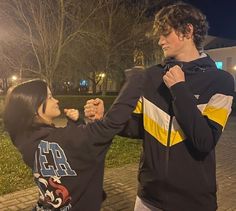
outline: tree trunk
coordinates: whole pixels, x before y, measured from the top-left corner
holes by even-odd
[[[92,92],[95,96],[96,92],[96,83],[97,82],[93,81],[92,88]]]
[[[108,82],[107,71],[105,72],[106,76],[103,80],[102,87],[102,94],[104,97],[107,93],[107,88]]]

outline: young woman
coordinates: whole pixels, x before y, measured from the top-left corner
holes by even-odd
[[[78,111],[69,109],[65,111],[68,117],[72,119],[68,121],[67,127],[61,128],[56,128],[52,123],[53,119],[60,115],[58,101],[52,95],[46,83],[40,80],[34,80],[23,83],[12,89],[7,95],[4,116],[4,122],[6,129],[9,133],[13,143],[21,153],[24,161],[32,170],[40,195],[35,210],[45,210],[49,211],[54,210],[95,211],[100,210],[102,199],[102,189],[104,170],[104,158],[112,139],[114,135],[121,131],[125,123],[130,117],[141,94],[143,83],[143,75],[141,71],[137,70],[131,70],[123,87],[119,95],[103,119],[86,125],[77,125],[75,121],[78,119]]]

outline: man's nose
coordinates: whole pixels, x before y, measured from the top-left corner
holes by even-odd
[[[162,46],[165,42],[164,36],[160,35],[158,43],[158,45]]]

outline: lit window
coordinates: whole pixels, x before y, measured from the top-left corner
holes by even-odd
[[[80,80],[80,86],[85,87],[89,86],[88,85],[88,81],[86,80]]]
[[[219,61],[216,61],[215,63],[218,69],[221,70],[223,69],[223,62]]]

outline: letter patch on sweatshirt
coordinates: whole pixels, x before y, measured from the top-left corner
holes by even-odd
[[[73,176],[77,176],[76,172],[72,169],[67,159],[66,155],[64,151],[58,143],[41,140],[38,146],[38,150],[35,152],[34,173],[35,181],[37,184],[40,194],[40,198],[47,207],[51,206],[50,210],[55,208],[60,211],[65,210],[69,210],[71,207],[71,199],[72,201],[71,195],[67,187],[63,184],[62,177]]]
[[[38,146],[39,150],[38,158],[40,169],[41,174],[45,177],[52,176],[57,176],[61,177],[66,176],[75,176],[77,175],[75,171],[71,169],[70,165],[67,160],[66,156],[63,150],[58,143],[44,141],[42,140]],[[50,155],[53,160],[53,162],[48,163],[48,157],[50,157]]]

